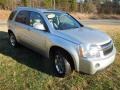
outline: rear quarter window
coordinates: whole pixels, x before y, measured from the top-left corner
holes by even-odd
[[[14,17],[17,11],[12,11],[12,12],[9,17],[8,20],[12,20]]]
[[[29,25],[30,19],[29,21],[30,12],[25,10],[22,10],[21,12],[20,10],[16,16],[15,21],[23,24]]]

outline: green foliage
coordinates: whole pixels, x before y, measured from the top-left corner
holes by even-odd
[[[75,11],[77,9],[77,5],[76,0],[55,0],[55,7],[56,9],[60,9],[68,11]],[[45,7],[49,8],[53,8],[54,6],[54,0],[45,0],[44,3],[45,3]]]
[[[5,6],[6,0],[0,0],[0,4],[3,9]]]
[[[28,6],[28,0],[21,0],[24,6]]]
[[[76,11],[77,7],[77,5],[76,0],[70,0],[70,7],[71,11]]]
[[[56,0],[56,8],[59,9],[67,11],[69,11],[69,4],[68,0]]]
[[[5,0],[0,0],[0,3],[3,4],[7,1]]]
[[[52,2],[50,2],[54,0],[45,0],[44,3],[46,8],[51,8],[52,6]]]

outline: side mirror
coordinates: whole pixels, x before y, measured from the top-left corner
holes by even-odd
[[[43,24],[39,23],[34,23],[33,26],[35,29],[44,30],[42,31],[46,30]]]

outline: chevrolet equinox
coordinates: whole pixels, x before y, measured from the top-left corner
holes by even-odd
[[[13,10],[10,16],[9,15],[8,26],[8,31],[10,44],[14,47],[18,47],[18,43],[23,45],[43,55],[51,60],[52,63],[54,68],[58,75],[63,76],[67,75],[74,70],[78,72],[83,72],[89,74],[95,74],[96,72],[101,70],[107,67],[111,64],[112,64],[115,58],[116,52],[115,45],[114,47],[113,41],[107,34],[101,31],[97,30],[84,26],[77,20],[69,14],[65,12],[57,10],[41,9],[37,8],[23,7],[18,7],[17,9]]]

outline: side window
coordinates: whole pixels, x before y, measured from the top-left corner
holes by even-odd
[[[20,11],[17,15],[15,21],[23,24],[29,25],[30,23],[29,17],[30,15],[29,16],[30,12],[28,11]]]
[[[12,11],[12,12],[9,17],[8,20],[12,20],[15,15],[17,11]]]
[[[35,12],[31,12],[30,17],[30,26],[35,27],[37,29],[45,30],[45,25],[44,21],[42,17],[39,13]]]

